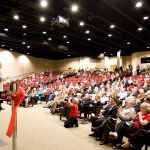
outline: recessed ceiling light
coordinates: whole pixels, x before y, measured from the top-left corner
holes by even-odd
[[[19,20],[19,16],[18,15],[14,15],[13,17],[15,20]]]
[[[5,47],[5,45],[0,45],[3,47]]]
[[[139,26],[138,31],[142,31],[143,29],[144,28],[140,27]]]
[[[30,47],[28,44],[27,48],[29,49]]]
[[[144,20],[148,20],[150,18],[148,16],[144,16],[143,19]]]
[[[86,39],[89,41],[91,41],[91,38]]]
[[[91,32],[88,30],[86,30],[85,33],[88,34]]]
[[[30,53],[27,53],[28,56]]]
[[[73,4],[71,7],[72,12],[77,12],[79,7],[77,6],[79,5]]]
[[[49,41],[53,40],[51,39],[53,38],[48,38]]]
[[[108,37],[112,37],[112,34],[108,34]]]
[[[8,28],[4,28],[4,31],[8,32]]]
[[[64,34],[63,38],[67,38],[66,34],[65,36]]]
[[[130,45],[132,43],[128,42],[127,41],[127,45]]]
[[[25,29],[28,27],[26,25],[22,25],[22,28]]]
[[[23,33],[23,36],[26,36],[27,34],[28,33]]]
[[[43,8],[47,7],[48,3],[47,0],[41,0],[40,3],[41,7]]]
[[[27,44],[25,43],[27,42],[22,42],[23,45]]]
[[[70,55],[67,56],[70,57]]]
[[[40,17],[40,21],[42,22],[45,22],[46,18],[45,20],[45,17]]]
[[[106,54],[106,52],[103,53]]]
[[[11,51],[14,49],[10,48]]]
[[[68,41],[65,43],[69,44],[71,42]]]
[[[112,56],[114,54],[109,54]]]
[[[110,26],[111,29],[115,28],[115,25],[113,24],[111,25]]]
[[[83,21],[82,20],[79,24],[80,26],[84,26],[85,25]]]
[[[150,47],[148,46],[147,47],[148,50]]]
[[[143,5],[142,1],[137,1],[135,5],[136,7],[137,8],[143,7],[141,6]]]
[[[44,31],[41,33],[45,34],[48,32]]]

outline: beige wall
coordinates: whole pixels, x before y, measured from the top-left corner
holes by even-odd
[[[87,57],[78,57],[76,58],[63,59],[54,61],[53,60],[54,64],[55,64],[53,69],[56,70],[68,70],[68,68],[75,69],[86,69],[97,68],[101,68],[103,65],[103,60],[91,59],[93,58]]]
[[[33,57],[29,56],[30,55],[25,55],[9,51],[2,49],[0,49],[0,60],[3,64],[2,72],[4,76],[7,76],[11,77],[19,75],[37,71],[45,71],[62,70],[75,69],[84,68],[82,69],[89,68],[101,68],[105,66],[106,68],[110,69],[110,66],[113,65],[117,65],[117,58],[115,57],[105,57],[105,58],[101,60],[93,59],[89,57],[80,57],[67,59],[57,60],[51,60]],[[140,64],[142,69],[143,68],[145,67],[149,64],[142,64],[140,63],[141,59],[141,57],[150,57],[150,51],[146,51],[148,52],[140,52],[134,53],[130,56],[124,56],[120,58],[120,65],[127,68],[129,64],[132,64],[133,66],[134,72],[137,64]]]
[[[53,60],[54,65],[53,69],[56,70],[67,70],[69,69],[67,68],[78,69],[80,65],[80,57],[78,57],[76,58],[63,59],[59,60]]]
[[[133,53],[132,56],[132,60],[133,70],[135,71],[136,70],[136,66],[139,64],[141,68],[142,70],[142,68],[146,68],[148,64],[148,63],[141,64],[141,58],[148,57],[150,57],[150,51],[144,51],[146,52],[141,52]]]
[[[122,59],[122,65],[124,68],[128,68],[129,67],[127,66],[132,64],[132,56],[123,56]]]
[[[28,73],[37,71],[52,70],[53,66],[53,64],[51,60],[44,59],[32,57],[30,56],[17,53],[8,51],[6,50],[0,49],[0,61],[1,61],[3,65],[2,70],[3,75],[6,76],[13,77],[19,75]]]

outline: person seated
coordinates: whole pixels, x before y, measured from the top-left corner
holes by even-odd
[[[132,97],[137,97],[138,95],[138,91],[136,86],[132,88],[130,93],[129,93],[127,97],[134,96]]]
[[[122,121],[118,124],[116,132],[117,132],[116,144],[117,145],[112,148],[121,147],[119,146],[123,143],[122,142],[124,136],[129,137],[132,135],[130,134],[134,134],[137,130],[141,128],[146,129],[148,129],[150,124],[150,104],[146,103],[142,103],[140,106],[140,112],[138,112],[138,113],[133,120],[133,122],[130,122]]]
[[[83,113],[84,113],[84,118],[81,123],[83,124],[87,123],[87,116],[90,109],[91,108],[93,108],[93,105],[91,105],[92,102],[91,97],[87,92],[84,97],[83,97],[81,102],[80,103],[79,107],[80,115]]]
[[[128,98],[128,100],[127,100],[124,108],[123,109],[121,105],[118,109],[117,120],[115,126],[115,130],[117,131],[117,127],[120,122],[123,121],[130,122],[135,117],[136,113],[133,106],[134,106],[135,102],[133,99]],[[118,136],[117,135],[117,132],[110,132],[109,135],[113,136],[114,137]]]
[[[57,107],[57,106],[62,104],[62,103],[68,95],[67,96],[67,91],[63,90],[65,91],[61,90],[63,91],[59,91],[57,94],[57,95],[53,101],[51,105],[51,113],[54,114],[55,114]]]
[[[142,150],[142,148],[144,145],[148,145],[149,147],[150,143],[149,141],[150,137],[150,127],[149,130],[140,129],[136,132],[134,132],[136,133],[132,135],[130,139],[129,137],[128,143],[127,141],[126,143],[122,145],[122,148],[126,148],[124,149],[130,148],[130,150]]]
[[[25,103],[25,108],[28,107],[28,104],[31,98],[31,94],[30,96],[31,92],[31,88],[30,87],[26,90],[25,91],[25,101],[24,99]]]
[[[54,90],[53,92],[49,94],[49,102],[44,106],[42,107],[45,108],[50,108],[53,100],[55,99],[55,95],[56,97]]]
[[[77,118],[78,116],[78,105],[79,101],[77,97],[74,97],[72,101],[73,102],[67,102],[68,107],[70,107],[70,117],[66,122],[65,120],[64,127],[68,128],[73,127],[78,127],[78,125],[79,127]]]
[[[140,111],[140,106],[144,100],[145,96],[144,89],[141,88],[139,91],[139,93],[136,99],[135,98],[135,103],[136,103],[134,107],[137,113],[138,112]]]
[[[98,133],[99,131],[102,127],[107,119],[108,118],[116,118],[117,116],[116,117],[117,113],[117,110],[118,108],[116,104],[117,98],[115,97],[111,97],[110,102],[110,103],[106,108],[105,110],[101,110],[100,114],[98,115],[100,116],[92,116],[91,119],[92,122],[91,129],[94,133],[93,133],[88,136],[98,136]]]
[[[144,100],[145,103],[149,103],[150,105],[150,95],[147,95]]]

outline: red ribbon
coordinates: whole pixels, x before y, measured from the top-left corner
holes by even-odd
[[[13,133],[14,127],[16,116],[17,108],[24,99],[25,95],[23,91],[22,90],[18,88],[15,96],[12,96],[12,100],[14,100],[14,107],[12,111],[12,115],[10,121],[6,134],[8,137],[11,137],[12,133]]]

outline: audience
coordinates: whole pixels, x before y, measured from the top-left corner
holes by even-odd
[[[78,116],[80,113],[81,119],[81,123],[88,123],[89,115],[91,115],[91,130],[94,132],[89,136],[94,136],[98,141],[99,139],[101,145],[109,143],[109,136],[115,136],[113,143],[114,144],[113,148],[122,147],[126,147],[130,145],[134,148],[136,148],[136,143],[135,139],[139,140],[139,149],[146,143],[146,139],[140,142],[140,137],[145,136],[149,136],[148,130],[150,130],[150,113],[149,109],[150,105],[150,73],[145,71],[139,71],[137,75],[132,75],[131,71],[123,71],[119,73],[113,72],[109,72],[106,68],[102,71],[98,70],[100,69],[82,70],[84,69],[76,71],[61,72],[45,73],[35,73],[24,78],[16,80],[17,84],[25,89],[26,94],[25,103],[25,107],[28,107],[28,102],[32,99],[40,102],[45,101],[48,103],[42,107],[46,108],[50,108],[52,114],[54,114],[62,107],[70,110],[70,116],[67,120],[64,125],[67,128],[76,126],[78,128]],[[10,91],[9,87],[10,83],[5,83],[4,88],[6,91],[6,99],[9,99]],[[129,142],[122,145],[124,136],[129,138]],[[78,111],[78,106],[79,108],[79,114]]]

